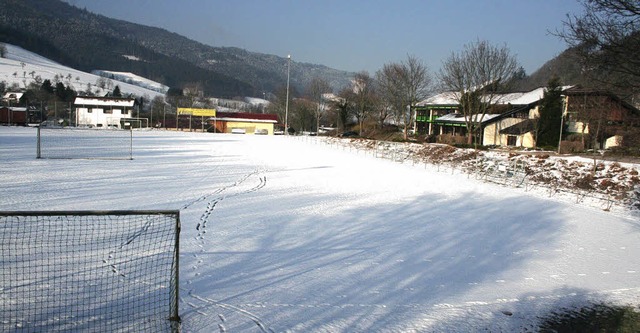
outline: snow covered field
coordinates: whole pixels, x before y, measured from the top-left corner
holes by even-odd
[[[0,210],[181,209],[181,313],[184,332],[426,332],[519,331],[536,328],[536,316],[546,315],[550,309],[602,300],[620,304],[640,305],[640,226],[637,216],[621,211],[616,213],[529,191],[480,182],[463,174],[435,171],[420,165],[401,164],[325,145],[281,136],[257,136],[149,131],[134,132],[134,160],[69,160],[35,159],[35,128],[0,127]]]

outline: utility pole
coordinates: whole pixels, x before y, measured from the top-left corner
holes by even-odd
[[[287,67],[287,83],[286,92],[285,113],[285,124],[284,135],[288,135],[288,115],[289,95],[289,88],[290,74],[290,70],[291,54],[286,57],[288,58]]]

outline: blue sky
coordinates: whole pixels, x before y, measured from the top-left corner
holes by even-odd
[[[443,62],[451,53],[461,51],[465,45],[478,40],[486,40],[496,45],[506,45],[529,74],[567,48],[565,43],[548,33],[561,28],[566,14],[581,14],[582,6],[575,0],[337,0],[100,0],[65,0],[70,3],[98,14],[141,24],[160,27],[209,45],[238,47],[251,51],[286,57],[290,53],[293,61],[321,64],[338,69],[352,71],[365,70],[372,74],[386,63],[403,61],[410,55],[417,57],[433,72],[437,72]]]

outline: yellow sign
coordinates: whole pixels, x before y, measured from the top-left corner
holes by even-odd
[[[214,109],[209,109],[189,108],[178,108],[178,114],[183,115],[203,116],[208,117],[215,117],[216,115],[216,110]]]

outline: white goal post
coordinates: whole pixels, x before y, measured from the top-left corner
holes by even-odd
[[[104,129],[69,127],[37,126],[37,139],[36,158],[61,159],[133,159],[133,131],[130,129]]]

